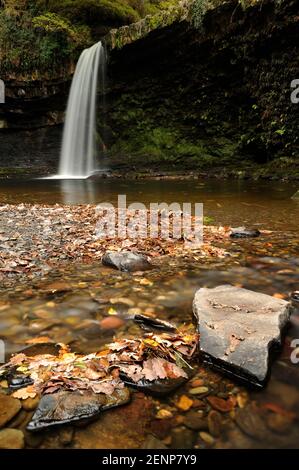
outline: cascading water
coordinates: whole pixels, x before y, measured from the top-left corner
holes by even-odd
[[[67,105],[66,116],[63,133],[63,137],[58,177],[62,179],[73,178],[85,178],[92,174],[95,170],[96,136],[96,107],[99,70],[101,70],[101,85],[104,89],[105,83],[105,76],[106,62],[105,51],[101,41],[89,48],[84,50],[81,55],[77,64],[72,83]]]

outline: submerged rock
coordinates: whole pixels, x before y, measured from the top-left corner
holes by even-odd
[[[239,227],[235,228],[232,228],[230,233],[230,237],[233,238],[246,238],[257,237],[260,235],[260,231],[256,229],[250,229],[243,227]]]
[[[21,409],[21,403],[19,400],[9,396],[2,394],[0,394],[0,428],[2,427],[12,419]]]
[[[132,379],[122,372],[120,374],[120,379],[127,385],[149,394],[156,396],[162,397],[167,395],[173,391],[187,381],[184,377],[180,377],[175,379],[157,379],[152,381],[144,379],[139,380],[138,382],[134,382]]]
[[[204,360],[218,369],[236,377],[246,380],[255,385],[263,386],[267,378],[269,366],[269,353],[272,346],[281,342],[281,333],[283,328],[289,320],[291,309],[290,303],[274,297],[229,285],[223,285],[212,289],[206,288],[199,289],[195,295],[193,303],[193,311],[198,323],[198,328],[200,335],[200,347]]]
[[[146,330],[156,330],[168,332],[175,332],[177,329],[176,325],[166,321],[147,316],[147,315],[140,314],[136,314],[134,317],[134,322],[136,323],[142,328]]]
[[[102,264],[106,266],[112,267],[121,271],[129,272],[142,271],[148,270],[153,268],[152,264],[148,261],[147,257],[141,254],[128,251],[124,251],[120,252],[106,252],[102,259]]]
[[[27,427],[28,431],[37,431],[51,426],[89,419],[95,417],[102,411],[118,406],[122,405],[128,402],[130,398],[130,391],[126,388],[116,390],[110,395],[101,394],[95,394],[90,391],[78,392],[59,391],[58,393],[44,395],[41,399],[38,407]]]
[[[0,431],[0,449],[20,449],[24,448],[24,435],[22,431],[15,429],[4,429]]]

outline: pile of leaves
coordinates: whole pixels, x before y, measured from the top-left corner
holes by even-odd
[[[86,355],[82,355],[71,352],[66,345],[61,344],[58,356],[48,354],[28,356],[23,352],[13,355],[9,362],[0,368],[0,374],[1,384],[13,390],[13,383],[11,379],[17,377],[20,388],[12,392],[12,396],[21,399],[54,393],[61,390],[70,391],[78,391],[89,390],[97,394],[102,393],[110,396],[115,390],[125,387],[121,378],[123,373],[136,384],[143,379],[150,382],[160,379],[166,379],[189,378],[186,369],[191,368],[188,362],[193,356],[196,350],[198,342],[198,336],[187,332],[159,334],[150,333],[139,339],[123,339],[107,345],[107,349]]]
[[[103,237],[98,229],[100,215],[95,205],[70,206],[66,205],[34,205],[30,204],[8,205],[0,206],[0,281],[4,282],[7,277],[14,278],[26,277],[46,273],[51,267],[56,266],[64,262],[79,262],[89,263],[100,259],[107,250],[112,251],[129,250],[143,253],[154,258],[158,258],[162,256],[181,256],[187,253],[184,237],[178,238],[172,236],[175,223],[170,222],[170,236],[167,240],[159,235],[155,237],[149,237],[149,210],[136,216],[143,224],[140,235],[123,238],[117,237],[118,219],[111,221],[116,228],[116,233],[107,233]],[[201,258],[222,257],[227,253],[221,248],[214,246],[214,242],[222,242],[228,235],[228,229],[213,227],[204,227],[204,243],[195,249],[189,250],[188,254],[196,259]],[[132,214],[128,210],[125,215],[125,226],[132,225]],[[158,214],[159,229],[161,229],[163,216],[162,211]]]

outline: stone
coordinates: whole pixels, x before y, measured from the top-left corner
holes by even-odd
[[[201,439],[209,446],[212,446],[214,444],[215,440],[209,433],[204,432],[200,432],[199,434]]]
[[[159,319],[154,318],[146,315],[140,314],[136,314],[134,317],[134,322],[138,324],[141,327],[146,330],[155,330],[169,332],[175,332],[177,329],[176,325],[173,324],[169,322]]]
[[[290,419],[290,417],[282,415],[282,414],[275,413],[271,413],[267,418],[266,423],[269,429],[274,432],[280,435],[281,434],[288,433],[292,424],[292,419]]]
[[[248,229],[244,227],[238,227],[236,228],[231,228],[230,237],[233,238],[252,238],[257,237],[260,235],[260,231],[256,229]]]
[[[0,395],[0,428],[4,427],[10,420],[16,416],[21,409],[22,408],[21,403],[19,400],[7,395],[1,394]]]
[[[37,396],[34,398],[27,398],[27,399],[22,401],[22,407],[27,411],[32,411],[36,409],[38,405],[39,401],[39,397]]]
[[[209,388],[204,386],[200,386],[200,387],[191,388],[189,391],[190,394],[195,395],[204,395],[208,393],[209,392]]]
[[[128,251],[124,251],[120,252],[106,252],[102,258],[102,265],[112,267],[121,271],[130,272],[143,271],[148,270],[153,268],[152,264],[148,261],[147,257],[141,254]]]
[[[74,435],[74,428],[70,426],[64,426],[61,430],[60,428],[59,437],[59,441],[63,446],[67,446],[68,445],[72,442]]]
[[[214,410],[211,410],[208,416],[208,425],[209,433],[214,437],[219,437],[221,433],[222,425],[222,419],[220,413]]]
[[[143,448],[144,449],[167,449],[167,448],[163,442],[152,435],[148,435],[144,443]]]
[[[264,386],[268,378],[270,354],[273,345],[281,345],[281,336],[283,329],[287,324],[291,313],[291,304],[284,300],[275,298],[268,295],[229,285],[222,285],[215,288],[201,288],[196,292],[193,302],[193,311],[197,321],[200,335],[200,348],[204,361],[215,368],[234,377],[239,378],[259,387]]]
[[[185,416],[184,417],[184,425],[188,428],[192,430],[197,431],[208,430],[208,424],[207,419],[202,417],[202,414],[192,410],[192,411],[187,412]]]
[[[120,318],[116,316],[111,316],[105,318],[100,321],[100,327],[105,330],[116,329],[117,329],[123,326],[124,325],[124,321]]]
[[[56,393],[42,396],[39,405],[27,427],[28,431],[35,431],[59,424],[65,424],[90,419],[100,414],[101,411],[127,403],[130,398],[130,391],[126,388],[121,389],[115,389],[112,395],[106,395],[102,393],[96,394],[87,390],[83,392],[76,392],[60,391]]]
[[[174,449],[192,449],[195,443],[196,439],[196,433],[191,430],[187,429],[184,427],[177,427],[179,428],[174,428],[171,434],[171,448]]]
[[[7,429],[4,429],[0,430],[0,449],[20,449],[24,448],[24,435],[22,431],[15,429],[5,428]]]

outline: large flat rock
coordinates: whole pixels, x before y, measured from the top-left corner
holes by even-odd
[[[203,359],[215,367],[236,377],[236,376],[258,386],[263,386],[267,379],[269,367],[269,357],[272,346],[280,344],[282,330],[289,320],[291,310],[291,306],[289,302],[264,294],[228,285],[222,285],[215,288],[201,288],[196,292],[193,303],[193,311],[198,323],[198,328],[200,335],[200,349],[203,355]]]

